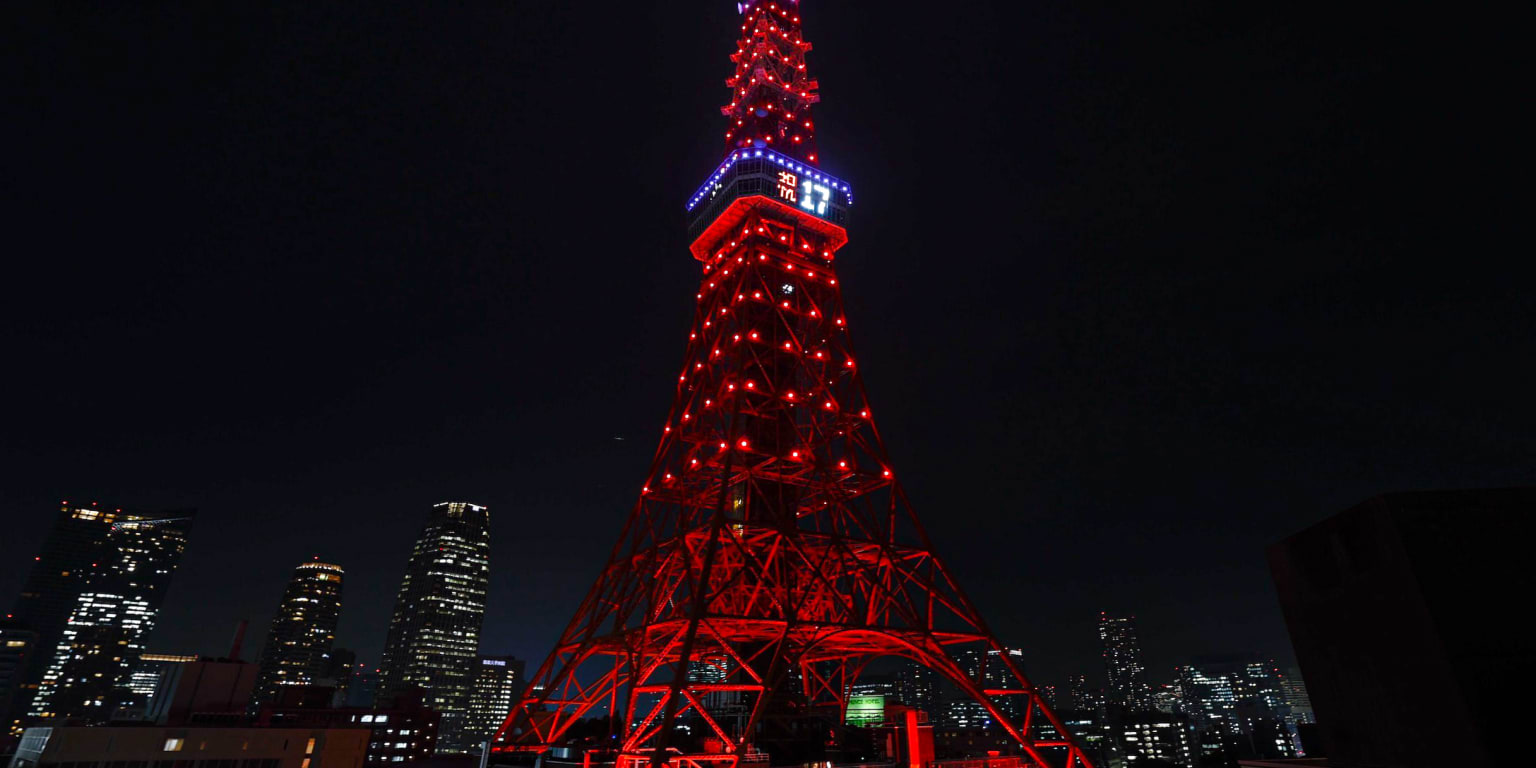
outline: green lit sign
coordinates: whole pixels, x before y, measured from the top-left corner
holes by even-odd
[[[884,721],[885,705],[885,695],[858,695],[849,697],[845,722],[849,725],[862,726],[878,725]]]

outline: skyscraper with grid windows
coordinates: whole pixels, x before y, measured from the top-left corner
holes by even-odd
[[[1098,628],[1109,686],[1107,692],[1111,704],[1134,711],[1145,711],[1151,708],[1150,696],[1151,692],[1146,680],[1145,669],[1134,617],[1112,617],[1101,611]]]
[[[277,613],[273,619],[259,659],[259,670],[252,701],[253,709],[275,699],[281,686],[313,684],[331,674],[331,653],[341,609],[344,570],[339,566],[317,561],[302,563],[295,569],[286,588]]]
[[[103,722],[110,719],[119,705],[132,703],[131,677],[186,546],[193,511],[140,512],[65,505],[62,517],[38,559],[17,607],[18,618],[35,622],[37,632],[53,641],[38,648],[47,655],[47,665],[30,704],[29,717],[42,722],[80,721]],[[62,627],[54,622],[63,614]]]
[[[489,571],[489,514],[486,506],[463,502],[435,503],[410,555],[389,626],[381,667],[378,701],[381,705],[416,687],[427,690],[426,704],[442,715],[438,743],[439,752],[464,752],[475,746],[467,741],[466,722],[485,610]]]

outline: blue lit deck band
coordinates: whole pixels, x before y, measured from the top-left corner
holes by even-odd
[[[844,193],[848,205],[852,204],[851,189],[848,184],[801,162],[769,149],[759,148],[737,150],[731,153],[712,175],[696,192],[686,206],[686,211],[691,212],[702,202],[708,199],[721,180],[734,166],[739,160],[752,159],[763,159]]]

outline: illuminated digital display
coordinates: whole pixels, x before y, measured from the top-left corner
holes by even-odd
[[[768,149],[742,149],[732,153],[690,199],[687,206],[692,221],[690,229],[699,229],[723,209],[731,200],[756,195],[775,200],[840,226],[846,226],[847,210],[852,204],[851,189],[847,183],[794,159]]]

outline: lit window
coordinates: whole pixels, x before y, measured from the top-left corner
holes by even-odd
[[[308,739],[305,749],[305,754],[308,755],[313,754],[316,743],[316,739],[312,737]]]
[[[163,751],[170,752],[177,752],[181,751],[184,745],[184,738],[167,738],[164,744]]]

